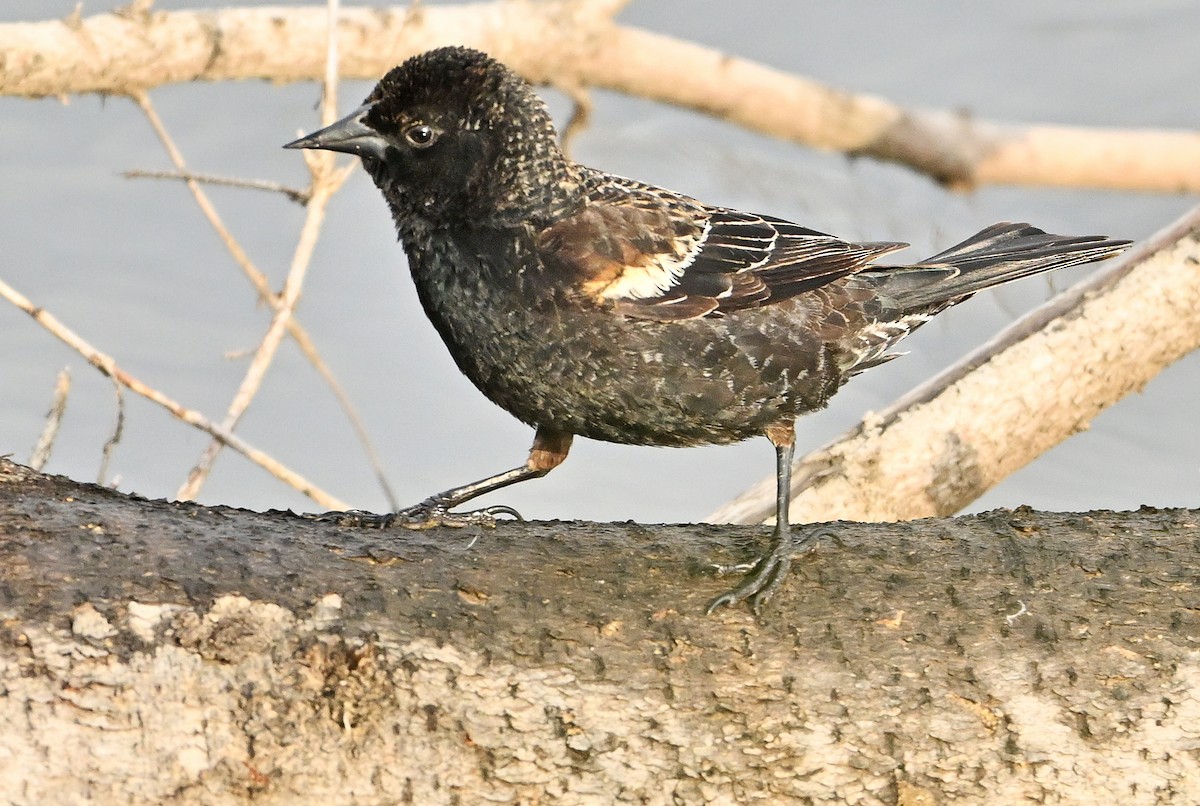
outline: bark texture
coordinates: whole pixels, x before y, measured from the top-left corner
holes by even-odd
[[[744,559],[762,530],[744,527],[508,522],[491,531],[364,532],[294,516],[150,501],[39,474],[0,459],[0,724],[0,801],[8,803],[551,803],[736,803],[740,802],[937,803],[1194,803],[1200,801],[1200,513],[1185,510],[1074,514],[998,511],[978,516],[887,525],[837,524],[837,538],[804,557],[763,620],[738,609],[703,618],[703,604],[730,583],[702,573],[706,563]]]

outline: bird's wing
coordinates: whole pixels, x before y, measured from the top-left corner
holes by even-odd
[[[570,276],[574,286],[595,303],[612,304],[619,313],[634,317],[666,321],[695,318],[772,304],[827,284],[868,267],[873,259],[907,245],[899,243],[852,243],[773,217],[702,205],[689,198],[628,180],[611,178],[592,189],[588,206],[540,232],[539,248],[550,264]]]

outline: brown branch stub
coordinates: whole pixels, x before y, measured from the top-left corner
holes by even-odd
[[[1020,126],[990,122],[964,113],[904,108],[878,97],[847,92],[672,37],[616,24],[611,16],[624,4],[615,0],[593,2],[500,0],[495,2],[396,10],[349,8],[339,11],[340,76],[373,80],[410,55],[441,45],[462,44],[485,49],[536,83],[602,87],[710,113],[758,131],[815,147],[902,163],[954,188],[1001,184],[1096,187],[1167,192],[1200,192],[1200,134],[1194,131],[1093,129],[1048,125]],[[104,14],[86,18],[73,27],[64,22],[0,24],[0,94],[30,97],[83,93],[134,94],[164,83],[262,78],[277,81],[317,80],[324,76],[327,10],[315,7],[144,13],[133,17]]]
[[[575,84],[568,85],[560,83],[557,87],[570,97],[573,105],[572,112],[560,135],[561,146],[564,152],[569,156],[575,139],[589,126],[594,109],[594,103],[590,94],[585,87]]]

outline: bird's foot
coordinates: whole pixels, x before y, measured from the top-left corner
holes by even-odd
[[[723,606],[734,606],[744,601],[748,603],[756,616],[760,613],[762,607],[776,591],[789,572],[793,547],[789,544],[784,544],[773,549],[752,566],[741,584],[711,601],[706,610],[706,615],[710,615]],[[740,566],[718,567],[718,573],[727,573]]]
[[[725,606],[733,606],[746,601],[755,615],[759,615],[766,602],[775,594],[790,570],[792,557],[801,550],[810,547],[818,538],[835,536],[830,530],[823,528],[813,531],[798,540],[787,534],[778,536],[772,549],[753,564],[720,565],[714,566],[718,575],[746,571],[746,577],[737,587],[715,598],[706,609],[706,616]]]
[[[498,516],[508,516],[517,520],[524,520],[517,510],[507,506],[500,505],[464,512],[452,512],[441,499],[434,497],[415,505],[391,513],[379,514],[355,510],[318,516],[319,520],[333,520],[342,526],[383,529],[397,527],[419,530],[441,527],[461,528],[471,526],[495,527]]]
[[[435,497],[410,507],[392,513],[386,526],[398,526],[418,530],[439,527],[461,528],[471,526],[495,527],[498,516],[505,515],[519,521],[524,519],[515,509],[502,505],[492,506],[465,512],[453,512],[441,501]]]

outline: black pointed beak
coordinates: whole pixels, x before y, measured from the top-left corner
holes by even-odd
[[[374,103],[370,103],[362,106],[342,119],[324,128],[282,146],[291,149],[321,149],[354,154],[360,157],[371,157],[382,160],[388,144],[386,139],[366,123],[366,117]]]

